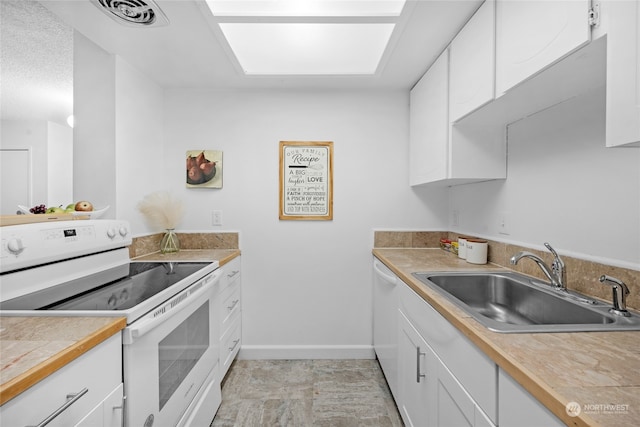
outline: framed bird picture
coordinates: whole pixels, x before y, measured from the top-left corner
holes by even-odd
[[[222,188],[223,183],[222,176],[223,161],[222,163],[223,151],[207,150],[188,150],[186,153],[186,184],[187,188]]]

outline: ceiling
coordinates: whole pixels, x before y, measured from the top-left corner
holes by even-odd
[[[11,90],[4,77],[17,65],[11,60],[17,49],[21,52],[38,52],[34,67],[44,65],[47,69],[61,68],[68,59],[68,49],[61,48],[62,40],[56,42],[51,38],[67,25],[78,31],[108,52],[117,54],[163,88],[193,88],[231,90],[261,90],[266,89],[289,90],[365,90],[386,89],[409,90],[484,0],[408,0],[378,70],[374,75],[352,76],[248,76],[244,74],[217,27],[218,18],[214,18],[202,0],[155,0],[169,20],[169,26],[135,27],[123,25],[110,18],[88,0],[42,0],[29,13],[50,13],[42,25],[39,20],[27,20],[28,37],[19,36],[20,44],[12,49],[8,48],[6,22],[25,18],[12,16],[3,5],[2,29],[2,116],[6,117],[12,107],[3,99]],[[36,79],[41,87],[46,80],[59,87],[73,86],[69,75],[44,72]],[[43,48],[42,40],[49,40],[54,47]],[[31,38],[31,32],[39,35]]]

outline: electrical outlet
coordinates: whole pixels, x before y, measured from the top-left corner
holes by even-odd
[[[212,211],[212,225],[215,226],[221,226],[222,224],[222,211],[220,210],[216,210]]]
[[[508,235],[510,234],[509,228],[510,224],[509,213],[507,212],[500,212],[498,222],[498,232],[499,234]]]
[[[456,227],[459,226],[459,211],[454,209],[452,212],[452,226]]]

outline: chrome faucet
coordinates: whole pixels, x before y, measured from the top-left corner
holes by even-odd
[[[566,291],[566,271],[564,263],[557,253],[548,242],[543,243],[547,249],[554,255],[554,260],[550,268],[539,256],[527,251],[518,252],[510,258],[510,263],[515,266],[521,258],[529,258],[536,262],[553,286],[558,290]]]
[[[599,279],[601,283],[609,285],[612,287],[613,299],[613,307],[609,311],[614,314],[629,317],[630,315],[626,308],[626,297],[630,292],[630,291],[626,284],[618,279],[606,275],[602,275]]]

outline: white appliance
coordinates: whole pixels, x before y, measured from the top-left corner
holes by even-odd
[[[399,279],[384,264],[374,257],[373,268],[373,342],[375,352],[393,396],[398,400],[398,301],[398,294],[397,287]]]
[[[147,427],[209,425],[221,403],[220,382],[218,375],[218,326],[215,299],[223,272],[217,261],[168,263],[131,262],[127,246],[132,244],[128,222],[113,220],[76,220],[1,227],[0,290],[0,315],[61,316],[110,316],[127,318],[127,325],[123,332],[123,379],[125,391],[125,426]]]

